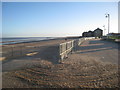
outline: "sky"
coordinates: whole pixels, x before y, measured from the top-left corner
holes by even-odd
[[[75,36],[81,36],[83,32],[91,30],[92,31],[99,27],[99,28],[104,29],[103,25],[105,25],[106,31],[105,29],[105,33],[106,35],[108,31],[107,30],[108,26],[107,25],[107,18],[105,18],[105,14],[108,13],[110,14],[110,32],[118,33],[118,3],[116,2],[2,2],[2,36],[5,37],[56,37]]]

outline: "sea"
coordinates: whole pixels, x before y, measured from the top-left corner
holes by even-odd
[[[39,41],[43,40],[47,40],[56,39],[56,37],[9,37],[11,38],[5,37],[7,38],[0,38],[0,45],[4,45],[13,44],[26,42]]]

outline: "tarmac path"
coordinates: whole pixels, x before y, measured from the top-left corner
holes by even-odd
[[[88,40],[84,42],[83,43],[79,48],[79,51],[78,49],[77,54],[90,56],[99,58],[100,60],[104,62],[108,62],[116,64],[118,64],[118,47],[119,49],[118,45],[119,47],[118,43],[107,41],[105,41],[98,39],[94,40]]]

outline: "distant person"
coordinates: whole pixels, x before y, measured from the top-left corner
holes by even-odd
[[[65,41],[67,41],[67,38],[65,38]]]

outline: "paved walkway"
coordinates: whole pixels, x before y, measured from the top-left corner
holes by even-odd
[[[118,64],[118,43],[111,42],[109,41],[105,41],[97,39],[98,40],[88,40],[83,43],[79,48],[79,51],[77,51],[77,54],[90,56],[99,58],[101,61],[106,62],[110,62],[116,64]]]

